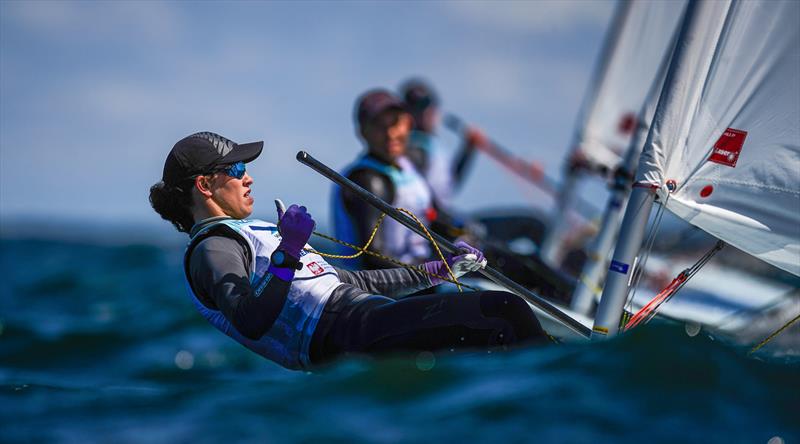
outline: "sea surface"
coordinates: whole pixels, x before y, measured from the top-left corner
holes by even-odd
[[[702,333],[690,338],[682,325],[662,323],[602,343],[553,345],[502,352],[432,353],[371,359],[347,359],[311,373],[287,371],[256,356],[213,329],[194,310],[183,290],[180,242],[142,241],[131,245],[75,239],[50,239],[2,238],[0,248],[0,442],[214,443],[219,442],[366,442],[370,443],[423,442],[549,442],[556,443],[641,442],[800,443],[800,362],[795,358],[772,355],[768,350],[754,358],[746,356],[747,346],[731,345]]]

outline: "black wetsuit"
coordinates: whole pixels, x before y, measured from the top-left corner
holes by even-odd
[[[544,340],[546,336],[526,302],[511,293],[490,291],[486,292],[443,293],[396,299],[430,286],[430,280],[426,275],[407,269],[396,268],[387,270],[349,271],[336,269],[342,284],[330,296],[314,333],[310,348],[311,363],[319,364],[347,353],[379,353],[393,351],[481,348],[504,346]],[[257,297],[249,283],[249,249],[233,236],[213,235],[199,242],[191,251],[188,268],[190,283],[203,304],[210,308],[219,309],[240,333],[251,339],[258,339],[269,330],[283,307],[290,284],[274,278]]]
[[[362,246],[370,236],[375,223],[381,214],[380,210],[365,202],[349,190],[342,189],[342,203],[345,209],[350,216],[356,236],[359,241],[354,243]],[[393,204],[395,197],[395,189],[394,185],[389,177],[375,170],[367,168],[360,168],[351,172],[347,177],[349,179],[387,203]],[[361,259],[361,266],[365,269],[380,269],[396,267],[396,264],[372,255],[364,255]],[[378,252],[385,252],[386,250],[381,236],[375,236],[369,249]]]

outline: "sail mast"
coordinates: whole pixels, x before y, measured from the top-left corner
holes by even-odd
[[[608,199],[601,221],[599,232],[587,250],[587,258],[580,275],[571,301],[570,308],[577,313],[588,315],[594,305],[595,294],[601,293],[601,282],[605,275],[608,254],[612,250],[614,241],[619,231],[621,214],[627,203],[632,178],[642,150],[636,148],[642,144],[650,125],[642,125],[632,141],[632,147],[627,153],[625,161],[615,172],[611,193]],[[640,116],[644,119],[646,114],[643,112]]]
[[[690,97],[700,94],[713,57],[714,50],[725,23],[725,18],[730,7],[730,1],[710,1],[694,0],[689,3],[657,107],[653,125],[650,129],[645,147],[653,143],[654,132],[660,130],[657,123],[666,119],[679,119],[692,117],[675,115],[678,111],[667,106],[683,96]],[[595,320],[592,336],[597,338],[618,333],[621,316],[637,265],[637,261],[650,212],[658,191],[663,184],[641,181],[634,185],[624,216],[617,243]]]
[[[658,100],[672,56],[686,4],[676,2],[670,4],[667,10],[662,9],[664,5],[655,3],[641,3],[640,7],[649,8],[640,21],[636,34],[645,29],[651,30],[657,24],[673,32],[668,40],[653,36],[653,41],[640,48],[655,52],[660,48],[663,54],[645,99],[636,119],[637,124],[622,163],[616,168],[598,233],[587,250],[587,258],[580,275],[571,302],[571,310],[587,316],[594,306],[595,296],[599,296],[602,291],[601,286],[607,270],[608,256],[612,249],[619,230],[622,213],[625,207],[644,143],[648,133]],[[653,23],[652,17],[657,17],[657,22]],[[666,47],[658,47],[666,41]],[[627,38],[637,38],[634,34]]]

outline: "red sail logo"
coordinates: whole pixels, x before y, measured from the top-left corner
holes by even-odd
[[[620,134],[625,135],[632,135],[638,124],[638,120],[636,114],[629,112],[622,116],[618,124],[618,130]]]
[[[735,129],[729,128],[723,132],[723,133],[714,146],[711,155],[708,160],[720,164],[732,167],[735,167],[748,132]]]

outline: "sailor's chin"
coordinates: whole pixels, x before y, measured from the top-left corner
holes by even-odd
[[[389,146],[388,152],[389,156],[393,159],[397,159],[405,154],[405,147],[401,145],[402,146],[394,147]]]

